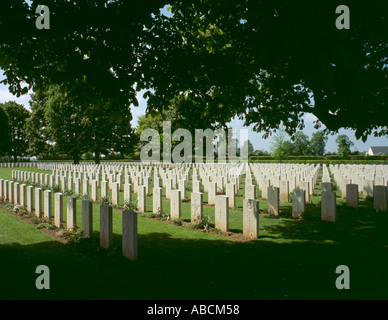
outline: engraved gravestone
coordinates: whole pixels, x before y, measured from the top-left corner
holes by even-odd
[[[197,223],[203,219],[203,193],[200,193],[194,192],[192,193],[191,194],[191,223]]]
[[[257,239],[259,236],[259,201],[252,199],[244,199],[243,202],[243,235],[248,238],[253,239]]]
[[[228,232],[229,222],[229,210],[228,197],[223,195],[217,195],[215,198],[215,228],[220,230],[224,232]]]

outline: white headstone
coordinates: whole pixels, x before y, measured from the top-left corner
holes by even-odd
[[[181,191],[177,189],[172,189],[171,191],[170,210],[170,217],[171,219],[180,218],[181,216]]]
[[[321,217],[322,221],[325,221],[336,222],[336,193],[333,191],[323,191],[325,192],[321,192]]]
[[[223,195],[217,195],[215,198],[215,228],[220,230],[223,232],[228,232],[229,228],[229,210],[228,197]]]
[[[244,199],[243,202],[243,235],[248,238],[253,239],[257,239],[259,236],[259,201],[252,199]]]
[[[196,223],[200,222],[203,218],[203,193],[192,192],[191,195],[191,223]]]

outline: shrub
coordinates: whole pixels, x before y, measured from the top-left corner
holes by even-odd
[[[48,226],[47,225],[47,229],[52,230],[56,229],[56,226],[52,223],[50,222]]]
[[[175,218],[171,220],[173,223],[179,226],[181,226],[183,222],[182,219],[178,218]]]
[[[66,191],[62,194],[66,197],[73,196],[74,195],[73,191],[69,190],[64,190]]]
[[[34,216],[31,221],[32,223],[37,224],[39,223],[39,218],[35,216]]]
[[[65,239],[70,242],[76,244],[80,243],[82,236],[82,230],[78,229],[77,230],[69,231],[66,233],[65,234]]]
[[[204,229],[202,230],[208,231],[210,226],[210,220],[208,216],[206,216],[201,219],[201,220],[196,222],[193,226],[194,229]]]
[[[64,237],[66,232],[66,230],[63,229],[59,230],[57,233],[56,231],[56,236],[60,237]]]
[[[158,217],[162,220],[168,220],[170,218],[170,214],[169,213],[165,213],[165,212],[159,209],[157,215],[156,213],[157,217]]]
[[[100,205],[106,204],[110,205],[112,203],[110,197],[108,196],[104,197],[103,196],[99,202]]]
[[[63,229],[60,229],[56,234],[56,236],[61,237],[72,243],[77,244],[81,241],[82,235],[82,230],[78,229],[71,231]]]
[[[125,210],[129,210],[136,211],[137,209],[137,200],[132,200],[130,201],[126,200],[128,201],[124,201],[124,208]]]
[[[37,228],[39,229],[48,228],[49,224],[50,223],[44,222],[37,224]]]
[[[56,229],[55,225],[50,221],[46,221],[44,222],[38,223],[37,226],[38,229],[42,229],[45,228],[49,230],[53,230]]]
[[[274,160],[276,159],[272,156],[260,156],[259,155],[258,160]]]
[[[76,197],[80,200],[91,200],[91,197],[89,193],[87,194],[76,195],[78,196]]]
[[[9,211],[13,211],[14,208],[12,204],[7,203],[5,206],[5,208]]]
[[[61,192],[61,189],[59,185],[54,185],[52,189],[53,192],[57,193]]]
[[[26,211],[24,211],[23,215],[24,217],[33,218],[34,216],[34,214],[32,213],[30,213]]]
[[[21,215],[24,214],[25,211],[23,206],[19,205],[17,205],[13,207],[13,212]]]
[[[143,213],[139,216],[143,217],[150,218],[155,218],[157,215],[154,213]]]

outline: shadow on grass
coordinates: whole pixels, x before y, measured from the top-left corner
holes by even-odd
[[[387,299],[388,242],[387,238],[388,214],[374,211],[371,201],[362,201],[358,210],[338,205],[338,219],[336,224],[320,221],[320,207],[308,204],[309,209],[303,220],[291,219],[288,212],[278,217],[265,216],[263,222],[267,219],[279,219],[280,223],[268,226],[269,231],[263,232],[259,240],[242,243],[225,240],[189,239],[176,238],[173,233],[152,233],[138,234],[139,260],[133,263],[121,256],[121,235],[114,234],[112,247],[108,250],[99,248],[99,232],[95,231],[91,239],[82,239],[78,245],[66,245],[53,241],[24,246],[12,243],[0,245],[1,273],[0,299],[216,299]],[[50,269],[50,290],[37,290],[35,286],[36,275],[35,270],[38,265],[47,265]],[[334,282],[338,276],[335,272],[337,265],[347,265],[350,270],[350,290],[337,290]]]
[[[15,299],[193,299],[366,299],[387,299],[386,286],[387,250],[381,241],[373,247],[360,240],[352,244],[353,237],[344,240],[345,234],[340,237],[331,224],[320,230],[322,237],[317,236],[315,228],[308,231],[298,225],[292,225],[293,231],[285,231],[292,226],[286,224],[282,227],[277,227],[276,231],[288,236],[296,235],[300,238],[302,233],[312,241],[285,243],[268,242],[269,236],[247,243],[238,243],[230,241],[177,239],[166,233],[153,233],[139,236],[139,260],[135,262],[128,261],[121,256],[121,236],[115,234],[113,248],[108,250],[99,248],[99,235],[96,231],[91,239],[85,239],[76,247],[53,242],[48,242],[27,246],[23,246],[12,244],[0,247],[1,256],[7,263],[2,265],[2,274],[7,276],[2,281],[0,298]],[[340,263],[350,267],[352,289],[347,291],[337,290],[334,285],[336,277],[335,269]],[[50,268],[51,290],[36,290],[35,285],[35,268],[42,263]],[[334,243],[321,241],[333,230],[331,239]],[[373,233],[376,229],[365,228],[362,233]]]

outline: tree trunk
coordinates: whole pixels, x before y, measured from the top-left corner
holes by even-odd
[[[13,156],[13,162],[16,163],[17,163],[18,159],[17,155],[15,153]]]
[[[95,164],[100,164],[100,152],[96,151],[95,152]]]
[[[74,160],[74,164],[79,164],[80,160],[79,154],[74,154],[73,156]]]

